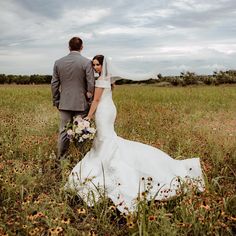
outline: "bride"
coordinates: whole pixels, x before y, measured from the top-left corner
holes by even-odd
[[[69,177],[66,187],[75,190],[82,199],[90,206],[99,200],[105,189],[106,196],[110,198],[118,209],[124,213],[135,211],[138,197],[144,196],[148,200],[154,199],[159,200],[165,200],[179,194],[183,188],[186,190],[188,185],[196,188],[200,191],[204,191],[204,181],[199,158],[194,158],[183,160],[178,160],[172,159],[169,155],[158,149],[151,146],[118,137],[114,129],[114,124],[116,117],[116,108],[112,99],[112,79],[106,59],[103,55],[96,55],[92,61],[94,70],[99,74],[99,78],[95,81],[95,92],[93,101],[86,119],[91,119],[95,113],[95,120],[97,132],[92,148],[78,164],[73,169]]]

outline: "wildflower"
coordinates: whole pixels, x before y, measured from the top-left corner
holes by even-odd
[[[93,217],[90,219],[94,221],[98,219],[97,218],[96,215],[95,217]]]
[[[23,225],[22,228],[25,229],[27,228],[27,225]]]
[[[148,181],[152,181],[153,180],[152,177],[148,177],[147,179]]]
[[[86,210],[83,208],[79,208],[78,210],[77,208],[77,213],[80,214],[86,214]]]
[[[145,197],[147,193],[146,192],[146,191],[142,192],[141,195]]]
[[[3,236],[8,236],[7,232],[6,234],[3,228],[1,226],[0,229],[0,235]]]
[[[54,200],[52,198],[49,202],[49,204],[55,204],[57,202]]]
[[[66,224],[70,224],[70,219],[69,218],[65,218],[61,220],[61,223]]]
[[[22,203],[23,206],[30,203],[30,201],[28,200],[24,200]]]
[[[89,233],[89,236],[96,236],[97,235],[95,230],[91,230]]]
[[[55,228],[55,230],[58,234],[62,232],[63,230],[63,228],[58,226]]]
[[[128,228],[131,228],[129,229],[134,228],[135,225],[134,222],[131,221],[127,223]]]
[[[149,222],[150,220],[151,222],[156,220],[156,216],[152,216],[154,215],[148,217]]]
[[[178,223],[177,226],[180,227],[185,227],[187,225],[183,223]]]
[[[52,218],[53,223],[54,222],[57,222],[58,220],[58,218]]]
[[[116,207],[113,205],[109,207],[109,210],[114,210],[112,211],[116,210]]]
[[[40,231],[40,229],[36,227],[35,229],[34,229],[36,233]]]
[[[50,228],[49,231],[49,235],[57,235],[59,233],[57,233],[55,228]]]
[[[29,231],[29,235],[32,236],[37,234],[37,231],[36,231],[33,229]]]
[[[45,216],[42,212],[38,212],[36,215],[36,218],[40,218]]]
[[[28,200],[32,200],[33,196],[34,195],[29,194],[31,195],[29,195],[25,198]]]
[[[34,202],[35,204],[39,204],[40,202],[39,198],[38,200],[37,198]]]

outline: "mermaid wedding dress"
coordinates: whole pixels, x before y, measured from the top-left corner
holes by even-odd
[[[114,130],[114,124],[116,116],[116,108],[113,102],[112,95],[111,85],[109,80],[97,80],[95,86],[104,88],[103,93],[95,114],[95,120],[97,132],[91,149],[79,163],[75,166],[70,174],[66,187],[75,190],[82,199],[90,206],[99,201],[105,192],[106,196],[110,198],[118,209],[124,213],[135,211],[137,204],[137,197],[145,195],[146,199],[165,200],[176,195],[178,195],[184,184],[194,186],[200,191],[204,191],[204,182],[199,158],[194,158],[183,160],[176,160],[157,148],[137,142],[127,140],[117,136]]]

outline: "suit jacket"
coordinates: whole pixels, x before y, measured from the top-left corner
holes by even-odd
[[[53,74],[51,82],[51,88],[53,100],[53,105],[58,107],[60,110],[81,111],[86,111],[89,107],[88,99],[86,95],[87,92],[91,92],[93,94],[94,90],[94,86],[95,80],[91,61],[83,56],[77,51],[71,51],[68,55],[56,61],[54,65]]]

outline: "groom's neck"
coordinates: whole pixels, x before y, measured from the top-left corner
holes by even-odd
[[[81,50],[70,50],[70,52],[76,52],[81,53]]]

